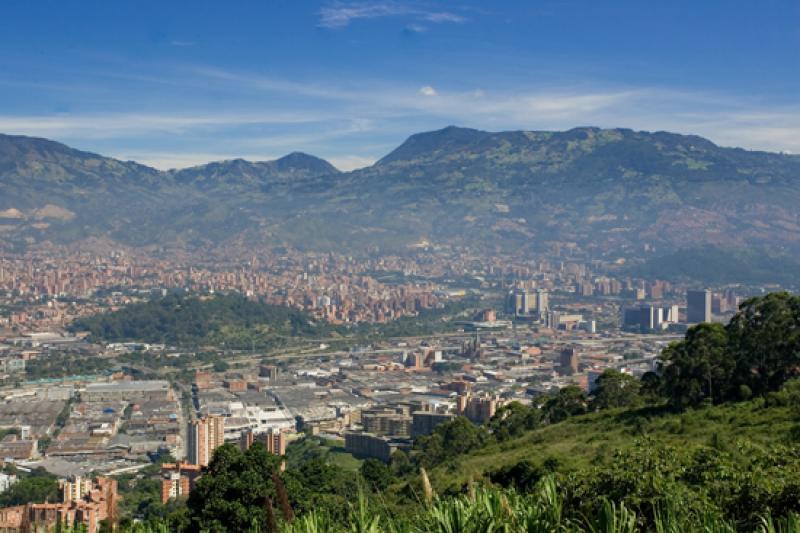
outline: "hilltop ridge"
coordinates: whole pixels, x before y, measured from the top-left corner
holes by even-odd
[[[176,243],[181,246],[215,245],[235,239],[269,245],[285,245],[324,250],[336,247],[356,251],[368,246],[399,250],[419,241],[466,245],[476,249],[535,248],[545,241],[575,242],[603,253],[625,255],[645,244],[667,251],[692,246],[763,247],[800,252],[800,156],[721,147],[702,137],[670,133],[582,127],[564,131],[519,131],[491,132],[453,126],[413,135],[372,166],[342,173],[325,160],[296,151],[274,161],[230,160],[163,172],[134,162],[126,162],[74,149],[47,139],[0,135],[0,213],[14,213],[0,220],[0,226],[7,242],[28,243],[44,240],[67,242],[88,237],[105,237],[126,244]],[[59,217],[41,216],[44,206],[54,206],[46,212],[70,213]]]

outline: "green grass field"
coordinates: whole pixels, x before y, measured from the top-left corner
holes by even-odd
[[[571,418],[563,422],[527,432],[521,437],[504,442],[492,444],[460,459],[456,464],[441,465],[430,472],[431,482],[440,491],[461,487],[468,482],[485,479],[488,473],[525,460],[541,466],[546,460],[556,460],[560,471],[571,471],[595,465],[607,464],[616,450],[624,450],[632,446],[636,437],[648,436],[661,443],[682,448],[709,446],[729,450],[735,449],[738,440],[761,446],[772,444],[788,444],[800,442],[800,411],[791,407],[764,407],[762,399],[748,402],[704,407],[680,413],[673,413],[647,407],[636,411],[612,410]]]

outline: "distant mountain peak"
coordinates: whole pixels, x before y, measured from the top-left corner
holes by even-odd
[[[210,187],[216,184],[248,184],[258,186],[277,181],[290,181],[296,179],[314,178],[339,174],[339,170],[323,159],[301,152],[293,152],[278,159],[269,161],[250,161],[240,158],[229,160],[213,162],[189,168],[171,171],[176,180],[181,183],[192,183],[201,184],[205,187]]]
[[[376,165],[385,165],[398,161],[414,159],[424,155],[431,155],[436,152],[462,149],[491,136],[491,133],[475,129],[460,127],[451,125],[441,129],[412,135],[400,146],[376,163]]]
[[[341,172],[327,161],[318,157],[299,151],[294,151],[272,162],[279,170],[300,169],[308,170],[318,174],[337,174]]]

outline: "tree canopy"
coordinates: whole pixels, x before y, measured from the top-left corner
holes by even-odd
[[[211,342],[225,343],[228,347],[250,349],[253,344],[262,345],[266,342],[280,337],[301,336],[318,334],[323,326],[314,324],[304,312],[286,307],[268,304],[236,294],[217,295],[212,297],[190,297],[173,294],[165,297],[130,305],[119,310],[77,320],[70,326],[73,331],[89,331],[94,338],[109,341],[139,341],[143,342],[193,345]]]
[[[796,375],[800,366],[800,297],[781,292],[746,300],[727,326],[705,323],[690,328],[683,340],[669,346],[661,355],[663,370],[663,389],[672,405],[681,408],[707,401],[718,403],[729,400],[746,399],[752,394],[762,395],[779,390],[787,380]]]
[[[640,391],[641,385],[639,380],[628,374],[612,369],[607,369],[596,379],[594,394],[591,404],[593,408],[598,409],[625,407],[629,407],[634,406],[640,402]]]

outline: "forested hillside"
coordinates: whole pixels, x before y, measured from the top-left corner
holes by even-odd
[[[644,243],[666,252],[694,246],[715,245],[727,248],[757,247],[778,252],[800,252],[800,220],[795,206],[800,202],[800,156],[723,148],[702,137],[621,129],[578,128],[561,132],[539,131],[488,132],[452,127],[415,135],[371,167],[343,173],[316,157],[295,153],[274,161],[252,162],[237,159],[166,172],[73,149],[45,139],[0,135],[0,226],[8,245],[25,246],[41,241],[70,242],[96,236],[131,245],[154,244],[194,248],[234,242],[360,253],[369,246],[398,251],[422,241],[440,245],[466,245],[479,250],[541,248],[546,241],[576,242],[591,252],[632,256]]]
[[[287,307],[271,305],[249,299],[236,294],[207,297],[173,295],[127,306],[115,311],[77,320],[71,326],[72,331],[88,331],[94,339],[112,342],[121,341],[135,341],[175,345],[224,344],[231,348],[251,348],[254,344],[259,347],[291,337],[301,337],[321,334],[327,326],[315,324],[305,313]]]

